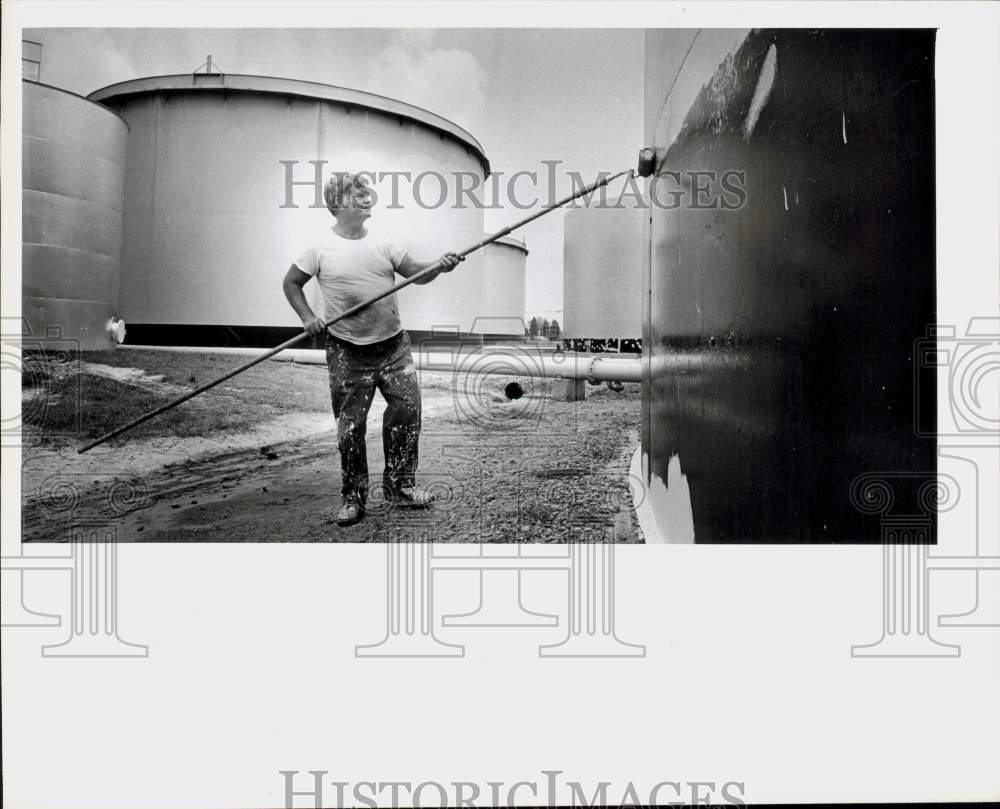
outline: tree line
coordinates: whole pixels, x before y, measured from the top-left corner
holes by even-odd
[[[525,330],[525,336],[531,338],[544,337],[551,340],[555,340],[559,339],[561,332],[561,327],[557,319],[550,321],[544,318],[540,318],[533,316],[530,320]]]

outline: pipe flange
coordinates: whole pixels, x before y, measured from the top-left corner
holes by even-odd
[[[594,367],[599,358],[600,357],[595,356],[590,359],[587,368],[587,380],[590,385],[597,386],[601,384],[600,380],[596,380],[593,375]]]

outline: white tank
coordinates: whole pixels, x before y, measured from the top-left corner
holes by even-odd
[[[285,161],[295,161],[292,176],[297,183],[315,180],[314,161],[323,161],[322,182],[334,171],[436,172],[448,179],[450,199],[455,200],[456,171],[470,173],[484,181],[490,167],[477,140],[448,120],[411,105],[359,91],[287,79],[238,75],[186,74],[134,80],[102,88],[89,96],[118,111],[130,126],[126,180],[121,292],[121,310],[129,324],[169,333],[185,326],[298,327],[300,323],[282,295],[281,281],[290,264],[305,249],[323,237],[334,221],[325,208],[316,208],[313,185],[295,185],[287,198]],[[418,259],[430,259],[476,242],[483,233],[483,210],[475,206],[446,204],[429,211],[414,206],[411,183],[399,180],[399,208],[391,209],[391,179],[375,185],[380,201],[369,224],[372,230],[390,235]],[[425,286],[411,286],[398,295],[405,328],[424,332],[436,327],[456,327],[465,332],[481,311],[483,282],[482,253],[470,256],[460,269]],[[429,177],[420,185],[424,201],[434,203],[441,192],[436,178]],[[310,283],[311,304],[321,313],[319,290]]]
[[[117,312],[127,125],[117,114],[83,97],[32,81],[23,81],[22,172],[22,313],[31,335],[77,342],[80,349],[98,349],[112,346],[108,325]]]
[[[485,274],[482,314],[480,321],[472,330],[487,336],[501,338],[508,336],[523,337],[524,331],[526,262],[528,251],[523,241],[510,236],[504,236],[484,248]]]
[[[580,339],[636,339],[641,337],[642,325],[643,257],[643,208],[631,207],[578,208],[566,210],[564,225],[563,307],[564,311],[562,337]]]

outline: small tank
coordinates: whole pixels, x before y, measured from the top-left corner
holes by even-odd
[[[528,249],[522,240],[509,236],[504,236],[484,248],[485,276],[481,319],[475,330],[483,335],[484,339],[500,339],[514,337],[523,338],[525,303],[526,263]]]
[[[621,208],[603,207],[577,208],[566,211],[564,230],[563,302],[564,309],[563,338],[580,341],[639,340],[642,329],[643,247],[643,209],[630,206]]]

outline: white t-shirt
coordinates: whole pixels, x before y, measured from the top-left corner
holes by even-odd
[[[331,229],[327,238],[319,244],[305,251],[294,263],[302,271],[316,278],[323,294],[325,305],[325,320],[329,320],[358,304],[392,287],[395,282],[394,274],[406,255],[406,251],[389,241],[369,233],[359,239],[350,239],[338,235]],[[402,330],[395,293],[328,327],[329,332],[340,338],[359,345],[371,344],[393,337]]]

